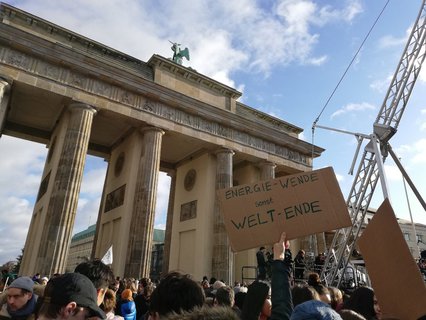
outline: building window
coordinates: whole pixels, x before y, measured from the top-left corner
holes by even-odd
[[[410,241],[410,237],[409,233],[404,233],[404,237],[406,241]]]
[[[423,235],[419,234],[417,234],[417,242],[420,243],[424,243],[423,240]]]

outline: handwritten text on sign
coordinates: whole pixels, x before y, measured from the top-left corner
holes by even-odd
[[[218,195],[226,229],[234,251],[238,251],[276,242],[282,231],[286,231],[290,239],[310,234],[334,229],[350,225],[350,220],[346,205],[334,174],[333,169],[329,167],[324,169],[292,175],[248,185],[219,190]]]

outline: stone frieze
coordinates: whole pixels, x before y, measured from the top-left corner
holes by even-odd
[[[141,111],[150,113],[173,122],[213,135],[232,140],[244,145],[252,147],[304,165],[309,165],[309,160],[308,156],[299,152],[255,136],[243,131],[203,117],[189,113],[184,110],[175,108],[160,102],[156,102],[148,100],[144,97],[140,97],[138,93],[112,84],[75,70],[54,64],[37,57],[32,56],[7,47],[0,47],[0,63],[14,67],[44,78],[55,81],[74,88],[80,89],[92,94],[100,96]]]

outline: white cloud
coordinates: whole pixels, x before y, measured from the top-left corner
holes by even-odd
[[[402,177],[401,172],[397,166],[395,165],[385,165],[385,172],[386,178],[388,181],[389,182],[394,182],[398,181],[398,182],[402,181]]]
[[[391,35],[387,35],[379,39],[378,44],[379,48],[381,49],[385,49],[395,47],[399,47],[405,45],[406,41],[407,41],[407,37],[398,38]]]
[[[368,110],[375,110],[376,108],[375,106],[369,103],[364,102],[359,104],[353,103],[349,104],[339,109],[333,113],[330,117],[330,119],[332,119],[338,116],[340,116],[347,113],[354,113],[363,111]]]
[[[325,6],[319,9],[319,15],[312,17],[316,22],[317,24],[321,25],[325,22],[333,21],[337,21],[342,19],[347,22],[352,22],[354,18],[364,11],[360,1],[346,1],[346,6],[342,9],[336,9],[330,6]]]
[[[0,228],[1,240],[0,263],[1,264],[10,260],[14,260],[21,252],[21,250],[24,246],[32,214],[33,206],[28,200],[21,198],[11,196],[9,197],[2,197],[0,204],[0,222],[1,220]]]
[[[326,56],[322,56],[320,57],[316,57],[309,59],[307,59],[307,64],[313,65],[315,66],[319,66],[324,64],[328,59],[328,57]]]
[[[104,165],[100,164],[104,161],[101,158],[97,165],[97,168],[90,170],[85,170],[84,177],[82,182],[81,191],[82,194],[91,195],[98,195],[102,193],[102,191],[106,175],[106,162]]]
[[[417,164],[425,164],[426,162],[426,139],[424,138],[415,142],[413,146],[414,152],[414,154],[411,160],[412,163]]]
[[[51,0],[24,0],[19,3],[20,7],[53,22],[105,44],[146,61],[154,52],[167,57],[172,55],[168,40],[179,42],[190,50],[191,56],[190,66],[199,71],[229,85],[235,85],[230,76],[235,70],[245,70],[267,74],[275,67],[295,62],[303,64],[319,65],[327,61],[325,56],[318,57],[313,54],[314,48],[318,41],[318,34],[313,31],[313,27],[321,27],[329,23],[339,21],[349,24],[362,10],[360,1],[348,1],[343,8],[337,9],[330,6],[321,6],[311,0],[282,0],[269,7],[263,2],[244,0],[233,1],[219,0],[207,0],[192,2],[178,0],[171,2],[163,0],[156,1],[154,8],[151,3],[132,0],[127,0],[124,11],[122,1],[115,0],[93,1],[88,2],[83,0],[55,2]]]
[[[385,79],[379,79],[374,81],[370,84],[370,88],[378,92],[383,93],[388,89],[393,77],[393,74],[389,74]]]
[[[81,194],[79,199],[76,218],[75,219],[74,226],[72,234],[82,231],[86,229],[91,225],[95,224],[97,220],[99,211],[101,198],[99,193],[98,197],[89,198],[83,197],[85,196]],[[82,184],[84,184],[84,180]]]
[[[426,164],[426,138],[422,138],[413,142],[412,144],[407,144],[401,145],[395,148],[395,153],[403,159],[405,163],[412,167]],[[419,167],[417,170],[424,171],[422,167]]]
[[[34,189],[37,192],[40,181],[45,159],[47,154],[47,149],[43,145],[35,143],[29,143],[22,140],[13,138],[6,136],[2,136],[0,140],[0,145],[3,150],[7,150],[8,151],[1,154],[0,161],[0,196],[9,195],[26,197],[24,196],[34,195]]]
[[[344,178],[346,177],[340,174],[336,174],[337,181],[340,183],[345,181],[346,179]]]

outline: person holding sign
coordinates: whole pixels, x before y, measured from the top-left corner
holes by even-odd
[[[289,249],[289,243],[285,231],[281,235],[279,242],[275,243],[273,247],[274,259],[272,263],[272,275],[271,288],[272,292],[271,296],[272,304],[272,308],[270,320],[277,320],[290,319],[293,310],[290,286],[291,260],[291,256],[286,255],[286,249]]]
[[[258,279],[261,280],[265,280],[266,278],[266,268],[267,264],[266,263],[264,254],[265,252],[265,247],[261,246],[263,247],[260,247],[256,254],[257,263],[258,267]]]

